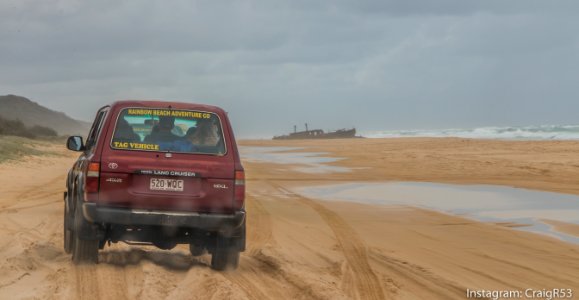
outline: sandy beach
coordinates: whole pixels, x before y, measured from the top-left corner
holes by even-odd
[[[209,269],[209,255],[193,259],[184,245],[170,251],[116,244],[101,251],[98,266],[74,266],[62,248],[62,196],[67,171],[76,157],[62,149],[63,156],[33,157],[25,163],[0,163],[0,257],[0,298],[83,299],[453,299],[466,299],[467,290],[494,290],[531,291],[570,289],[579,294],[579,245],[555,238],[518,229],[522,224],[506,222],[480,222],[463,216],[404,205],[376,205],[338,201],[326,201],[298,193],[300,188],[332,184],[364,182],[429,182],[465,185],[486,184],[579,195],[579,142],[563,141],[505,141],[446,138],[418,139],[367,139],[291,141],[240,141],[241,147],[298,147],[292,153],[324,152],[324,156],[340,159],[321,164],[338,169],[320,170],[296,160],[275,163],[248,159],[244,161],[247,177],[248,249],[243,253],[238,271],[219,273]],[[579,236],[579,225],[555,220],[545,220],[545,224],[570,235]]]

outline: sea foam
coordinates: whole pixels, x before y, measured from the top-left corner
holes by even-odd
[[[394,130],[361,132],[361,135],[368,138],[388,138],[411,137],[454,137],[484,139],[500,139],[523,140],[579,140],[579,125],[542,125],[538,126],[502,127],[482,127],[470,129],[438,129],[416,130]]]

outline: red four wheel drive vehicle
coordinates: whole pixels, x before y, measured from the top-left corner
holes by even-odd
[[[81,152],[80,156],[68,174],[64,216],[64,248],[67,253],[72,253],[73,262],[98,263],[98,251],[108,243],[125,242],[129,244],[151,244],[163,249],[172,249],[178,244],[189,244],[192,255],[197,256],[207,251],[212,254],[211,267],[218,270],[237,267],[240,252],[245,250],[245,186],[244,173],[231,126],[226,113],[216,106],[182,103],[154,101],[120,101],[99,109],[85,144],[80,136],[68,137],[67,149]]]

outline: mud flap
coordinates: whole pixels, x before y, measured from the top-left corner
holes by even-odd
[[[228,247],[235,249],[241,252],[245,251],[246,245],[246,225],[244,220],[242,224],[238,227],[232,230],[226,231],[219,234],[218,240],[221,239],[227,240]]]
[[[71,202],[68,198],[69,192],[64,191],[64,203],[65,208],[64,210],[65,212],[64,216],[65,220],[64,219],[65,228],[68,230],[74,230],[74,219],[73,215],[70,210],[71,205],[70,207]]]
[[[243,223],[239,228],[239,230],[235,238],[235,247],[236,247],[238,251],[242,252],[245,251],[246,247],[246,228],[245,219]]]
[[[81,218],[77,224],[76,223],[77,227],[75,228],[78,238],[84,240],[103,240],[105,236],[105,231],[97,224],[87,221],[84,216],[83,207],[82,203],[79,201],[76,208],[81,210],[75,217]]]

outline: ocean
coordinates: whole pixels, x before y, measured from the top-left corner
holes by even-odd
[[[522,126],[500,127],[483,127],[468,129],[436,129],[414,130],[393,130],[360,132],[359,134],[368,138],[388,138],[411,137],[459,137],[464,138],[487,139],[527,140],[579,140],[579,125],[540,125],[538,126]]]

